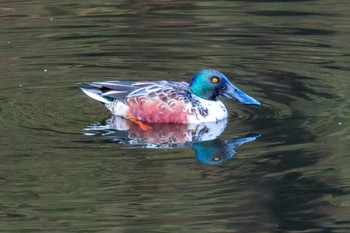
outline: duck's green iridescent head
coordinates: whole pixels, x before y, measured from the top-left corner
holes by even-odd
[[[202,70],[195,75],[192,80],[190,84],[190,89],[192,93],[201,98],[208,100],[216,101],[216,98],[221,95],[226,97],[237,101],[243,104],[251,105],[255,105],[259,106],[260,104],[258,101],[243,92],[236,87],[227,79],[225,75],[220,72],[216,70]]]

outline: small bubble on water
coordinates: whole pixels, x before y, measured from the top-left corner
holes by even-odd
[[[44,72],[47,72],[47,69],[44,69]]]
[[[342,125],[342,122],[338,122],[338,125]]]
[[[10,44],[12,42],[9,41],[6,43]]]
[[[50,18],[50,21],[54,20],[52,19],[54,18]]]

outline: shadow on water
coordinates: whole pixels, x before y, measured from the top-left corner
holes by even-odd
[[[203,164],[219,164],[232,158],[236,153],[233,149],[243,144],[253,141],[261,135],[249,135],[244,137],[234,138],[224,140],[216,138],[225,130],[227,119],[221,121],[198,124],[148,124],[127,120],[118,116],[113,116],[101,123],[92,125],[85,128],[85,135],[90,136],[101,136],[105,138],[102,142],[111,143],[118,143],[126,145],[130,148],[181,148],[192,147],[195,152],[195,156],[198,161]]]

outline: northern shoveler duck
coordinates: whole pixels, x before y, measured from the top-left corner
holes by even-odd
[[[88,96],[101,102],[110,110],[112,114],[136,121],[155,123],[192,123],[213,122],[227,118],[228,114],[225,106],[217,97],[224,96],[230,99],[235,100],[243,104],[260,106],[258,101],[241,91],[228,80],[225,75],[216,70],[202,70],[195,75],[190,84],[183,82],[162,81],[142,82],[118,81],[94,82],[84,83],[96,88],[94,89],[81,88]]]

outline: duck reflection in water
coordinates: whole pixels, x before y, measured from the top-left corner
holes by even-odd
[[[87,135],[100,135],[105,137],[111,142],[119,143],[128,145],[132,148],[180,148],[191,147],[194,149],[196,158],[200,163],[207,164],[218,164],[231,158],[236,154],[234,148],[248,142],[254,141],[259,135],[252,135],[244,137],[222,140],[217,138],[224,130],[226,126],[227,120],[225,119],[219,121],[199,124],[173,124],[145,123],[136,122],[122,118],[118,116],[113,116],[101,124],[95,124],[85,128]]]

